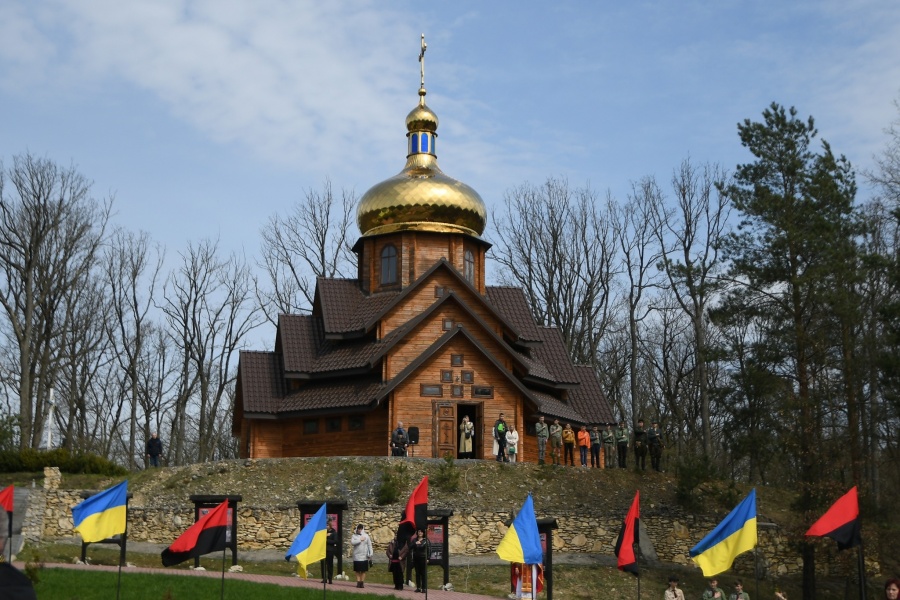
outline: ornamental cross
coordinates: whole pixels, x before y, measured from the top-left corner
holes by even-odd
[[[420,87],[424,88],[424,78],[425,74],[424,59],[425,52],[427,47],[425,40],[424,32],[421,36],[421,48],[420,53],[418,59],[420,63]]]

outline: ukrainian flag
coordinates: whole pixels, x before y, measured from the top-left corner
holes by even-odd
[[[702,569],[704,577],[710,577],[727,570],[731,567],[735,558],[740,554],[755,547],[758,541],[757,533],[756,497],[755,488],[750,493],[715,529],[698,543],[690,552],[691,559]]]
[[[531,496],[529,493],[523,506],[516,516],[497,548],[496,552],[500,559],[511,562],[524,564],[539,565],[543,563],[543,553]]]
[[[101,541],[117,534],[125,533],[127,518],[127,479],[121,483],[109,489],[94,495],[72,508],[74,528],[81,536],[84,542],[88,543]]]
[[[308,577],[307,567],[326,557],[326,541],[327,537],[326,526],[326,504],[323,504],[297,536],[285,556],[286,560],[295,557],[298,562],[298,573],[305,578]]]

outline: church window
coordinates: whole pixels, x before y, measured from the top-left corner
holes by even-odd
[[[330,433],[336,432],[340,432],[342,429],[342,419],[339,417],[335,417],[326,419],[326,431]]]
[[[318,419],[308,419],[303,422],[304,434],[319,434],[319,423]]]
[[[444,382],[449,383],[453,381],[453,374],[452,370],[443,370],[442,368],[441,373],[441,381]]]
[[[494,393],[493,386],[476,385],[472,387],[472,396],[478,398],[494,398]]]
[[[420,392],[420,396],[440,397],[443,395],[442,390],[443,389],[441,385],[427,384],[421,384]]]
[[[474,381],[474,375],[473,371],[468,370],[464,370],[462,373],[462,382],[468,384],[472,384]]]
[[[475,266],[474,255],[471,250],[466,250],[464,254],[464,276],[466,280],[473,284],[474,284],[475,280]]]
[[[435,286],[435,292],[434,297],[437,298],[441,298],[445,294],[446,290],[444,286]]]
[[[463,395],[463,386],[461,385],[455,384],[451,386],[451,393],[452,397],[462,397]]]
[[[381,252],[381,284],[385,285],[397,283],[397,251],[395,246],[391,245],[386,245]]]
[[[464,366],[464,354],[451,354],[451,366],[460,367]]]
[[[363,416],[348,416],[348,431],[360,431],[364,429],[365,420]]]
[[[453,328],[454,322],[452,318],[446,318],[442,319],[442,330],[446,331],[450,331]]]

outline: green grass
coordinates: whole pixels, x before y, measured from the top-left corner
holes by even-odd
[[[122,572],[120,597],[132,600],[194,600],[202,598],[219,598],[222,587],[222,579],[173,575],[149,574],[131,574]],[[95,572],[45,568],[39,572],[39,582],[35,587],[37,597],[43,600],[108,600],[116,597],[118,574],[114,572]],[[250,600],[258,598],[268,600],[314,600],[322,597],[321,589],[288,588],[275,585],[225,580],[224,597],[231,600]],[[337,600],[358,600],[379,598],[371,594],[362,595],[329,591],[328,597]]]

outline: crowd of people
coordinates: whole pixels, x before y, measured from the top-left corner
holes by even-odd
[[[628,468],[629,449],[633,449],[635,469],[646,470],[648,454],[651,469],[661,472],[661,461],[664,445],[659,422],[654,420],[647,429],[643,419],[639,419],[635,428],[630,430],[623,419],[615,429],[610,423],[601,432],[600,425],[580,425],[577,432],[569,422],[562,426],[558,418],[548,425],[543,415],[535,425],[539,465],[547,464],[548,448],[551,464],[574,466],[577,446],[579,465],[586,468]],[[497,462],[516,462],[520,453],[520,435],[514,424],[507,423],[504,413],[500,413],[492,428],[492,452]],[[476,427],[467,415],[463,415],[458,427],[459,431],[458,457],[463,459],[474,458]],[[409,435],[401,420],[390,434],[390,448],[392,456],[406,456],[410,445]]]

